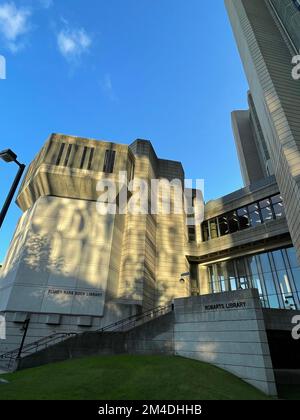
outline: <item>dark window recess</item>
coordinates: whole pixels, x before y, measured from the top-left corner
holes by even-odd
[[[83,169],[85,161],[88,148],[89,147],[84,147],[84,149],[82,155],[80,166],[80,169]]]
[[[64,163],[64,166],[67,166],[69,161],[70,156],[72,148],[72,144],[69,144],[68,147]]]
[[[105,155],[103,170],[103,172],[108,173],[113,173],[116,152],[112,150],[106,150]]]
[[[196,233],[195,226],[191,226],[189,227],[188,228],[188,233],[189,241],[191,242],[195,242],[196,238]]]
[[[247,208],[245,207],[246,208],[242,208],[238,210],[237,209],[237,213],[240,229],[241,230],[243,230],[249,228],[250,226],[249,216]]]
[[[60,147],[59,151],[56,161],[55,165],[56,164],[58,166],[60,165],[62,157],[64,150],[64,149],[66,145],[65,143],[62,143]]]
[[[219,217],[219,231],[221,236],[223,236],[229,233],[229,227],[228,223],[227,218],[226,216],[223,216]]]
[[[203,242],[212,239],[252,227],[255,227],[272,220],[281,218],[285,216],[283,201],[281,196],[280,194],[270,197],[236,210],[204,222],[203,222],[202,226]]]
[[[230,233],[234,233],[238,231],[239,230],[239,226],[238,219],[236,212],[232,212],[227,215],[227,216],[229,231]]]
[[[92,148],[90,148],[90,153],[89,157],[88,168],[86,169],[91,170],[93,161],[94,153],[94,149]]]

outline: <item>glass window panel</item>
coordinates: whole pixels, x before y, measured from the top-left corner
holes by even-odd
[[[252,287],[258,289],[260,295],[263,295],[263,290],[262,283],[259,277],[257,276],[252,276],[251,279]]]
[[[225,262],[226,266],[226,272],[227,278],[229,282],[230,288],[231,291],[237,290],[236,277],[236,275],[233,261],[227,261]]]
[[[273,251],[272,254],[274,261],[275,267],[277,271],[281,270],[285,270],[286,269],[283,257],[281,250],[276,250],[278,251]]]
[[[260,214],[258,210],[257,210],[253,212],[250,212],[250,223],[252,227],[255,227],[261,224],[262,223]]]
[[[229,233],[229,228],[226,216],[222,216],[218,218],[219,223],[219,227],[220,235],[223,236]]]
[[[216,264],[218,276],[222,276],[224,272],[223,267],[223,263],[218,263]]]
[[[258,257],[260,261],[261,265],[262,272],[265,273],[273,271],[271,269],[271,268],[268,256],[268,254],[266,253],[262,254],[261,253]]]
[[[267,297],[263,295],[264,296],[260,296],[260,300],[261,300],[262,307],[267,308],[269,308],[269,303]]]
[[[248,206],[248,211],[252,213],[253,212],[255,212],[259,210],[258,203],[254,203],[254,204]]]
[[[292,310],[296,310],[297,308],[295,301],[292,295],[288,295],[290,296],[286,296],[284,302],[285,308],[288,309]]]
[[[274,213],[276,218],[280,218],[285,216],[284,208],[282,203],[276,203],[278,204],[274,204],[273,207]]]
[[[248,214],[247,208],[242,208],[238,210],[237,209],[237,213],[240,229],[242,230],[246,229],[250,227],[249,215]]]
[[[283,201],[282,197],[279,193],[278,195],[272,197],[271,200],[273,204],[280,203]]]
[[[271,203],[270,199],[266,199],[259,202],[259,204],[261,209],[268,207],[270,207]]]
[[[220,277],[220,281],[221,291],[223,292],[227,291],[226,284],[224,276],[222,276]]]
[[[230,287],[231,291],[233,291],[237,290],[237,286],[236,279],[234,278],[230,278]]]
[[[296,249],[293,247],[286,249],[287,255],[288,255],[289,263],[292,268],[299,267],[299,262],[298,264]]]
[[[238,272],[238,276],[240,277],[245,276],[246,278],[247,274],[245,266],[244,259],[242,258],[240,258],[236,260],[236,265]]]
[[[253,275],[258,273],[258,269],[255,256],[252,256],[247,258],[248,262],[249,269],[250,271],[250,275]]]
[[[293,276],[296,289],[299,294],[300,292],[300,268],[295,268],[297,269],[292,269],[292,272]]]
[[[280,307],[277,295],[269,295],[268,297],[269,303],[269,307],[275,309],[281,308]]]
[[[284,270],[280,271],[277,271],[277,275],[281,292],[284,296],[292,294],[292,291],[288,275],[286,271]]]
[[[267,206],[269,207],[262,208],[261,211],[262,218],[264,222],[266,222],[272,220],[273,220],[273,213],[271,207],[272,206]]]
[[[230,233],[234,233],[238,231],[239,229],[238,218],[236,212],[229,212],[227,216],[228,224]]]
[[[227,274],[228,278],[234,278],[236,277],[234,265],[233,261],[226,261],[226,266]]]
[[[240,277],[239,280],[239,289],[245,290],[249,288],[249,283],[247,278],[245,277]]]
[[[272,273],[265,273],[264,275],[265,285],[268,295],[269,296],[273,295],[277,295],[277,294],[276,290]]]

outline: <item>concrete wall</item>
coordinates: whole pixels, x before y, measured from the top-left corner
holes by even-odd
[[[92,316],[103,316],[105,302],[116,295],[118,287],[119,267],[121,255],[122,223],[116,223],[116,219],[123,219],[121,215],[100,215],[96,210],[96,202],[54,197],[40,197],[32,208],[26,211],[21,219],[0,275],[0,312],[14,311]],[[110,296],[106,297],[106,293],[108,282]],[[113,238],[117,241],[113,247]]]
[[[275,382],[265,328],[263,315],[257,291],[253,289],[244,291],[230,292],[175,300],[175,321],[174,332],[175,354],[213,364],[234,374],[269,395],[276,395],[276,389]],[[226,308],[227,304],[241,303],[241,308]]]
[[[171,312],[152,321],[138,327],[128,332],[126,338],[127,352],[133,354],[163,354],[174,355],[174,313]]]
[[[232,124],[237,152],[244,183],[245,186],[249,185],[254,182],[266,177],[265,170],[261,163],[261,158],[255,141],[250,123],[250,111],[234,111],[232,114]]]
[[[125,338],[125,334],[121,333],[107,333],[86,333],[64,341],[54,346],[41,351],[33,355],[25,357],[17,362],[17,367],[19,370],[38,366],[45,364],[58,362],[78,357],[102,355],[122,354],[126,352]]]

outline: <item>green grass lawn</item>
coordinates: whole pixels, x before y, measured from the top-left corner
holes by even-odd
[[[82,400],[86,399],[99,400],[143,400],[178,400],[245,399],[268,399],[264,394],[230,374],[211,365],[179,357],[153,356],[138,356],[123,355],[119,356],[112,356],[90,357],[52,364],[0,376],[9,381],[9,384],[0,384],[0,400],[17,399],[25,400],[44,399],[51,399],[60,400],[65,399]]]

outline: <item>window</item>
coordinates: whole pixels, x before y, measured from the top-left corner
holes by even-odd
[[[196,240],[196,233],[195,226],[189,226],[188,228],[188,232],[189,242],[195,242]]]
[[[261,201],[260,201],[259,205],[262,217],[263,222],[267,222],[273,219],[273,213],[271,205],[271,201],[270,199],[266,199]]]
[[[228,280],[230,288],[231,291],[237,290],[236,279],[236,274],[234,264],[232,260],[228,260],[230,261],[226,261],[225,266],[227,280]]]
[[[106,150],[105,155],[103,170],[103,172],[108,173],[113,173],[116,152],[112,150]]]
[[[276,250],[278,251],[273,251],[272,254],[276,270],[284,270],[286,268],[285,265],[283,258],[283,256],[281,250]]]
[[[229,228],[226,216],[222,216],[218,218],[219,224],[219,228],[220,236],[223,236],[228,234],[229,232]]]
[[[300,0],[293,0],[294,3],[297,9],[300,10]]]
[[[90,153],[89,158],[88,165],[87,169],[90,170],[92,169],[92,166],[94,154],[94,149],[92,148],[90,148]]]
[[[246,207],[237,210],[237,215],[239,223],[240,229],[242,230],[246,229],[250,227],[250,224],[248,212],[247,208]]]
[[[259,262],[260,260],[261,269],[263,273],[267,273],[272,271],[270,264],[269,258],[267,253],[263,253],[262,255],[261,253],[259,257],[258,255]]]
[[[67,166],[69,161],[70,156],[72,148],[72,144],[69,144],[66,155],[64,163],[64,166]]]
[[[66,145],[65,143],[62,143],[60,147],[58,155],[56,160],[56,164],[57,166],[60,165],[62,157],[64,150],[64,149]]]
[[[300,308],[300,298],[299,294],[300,282],[300,267],[299,263],[295,268],[290,269],[286,255],[294,254],[294,248],[286,248],[262,253],[251,256],[237,258],[213,264],[208,267],[209,281],[212,293],[221,292],[229,290],[244,290],[252,287],[258,290],[261,302],[264,307],[289,309],[294,310]]]
[[[84,147],[83,151],[80,165],[80,169],[83,169],[85,161],[88,148],[89,147]]]
[[[234,233],[238,231],[239,229],[238,218],[236,212],[230,212],[232,213],[228,213],[227,217],[228,223],[228,225],[230,233]]]
[[[285,215],[284,210],[282,197],[279,195],[278,195],[271,198],[272,203],[275,217],[277,218],[275,219],[283,217]]]
[[[293,247],[287,249],[287,253],[289,261],[290,267],[293,268],[298,267],[299,265],[297,257],[296,249]]]
[[[252,227],[256,227],[262,224],[284,216],[284,208],[281,195],[277,194],[276,196],[266,198],[260,201],[219,216],[203,223],[202,229],[203,235],[203,240],[205,241],[232,233]]]
[[[260,214],[259,207],[257,203],[256,203],[249,206],[248,207],[249,214],[251,227],[255,227],[261,224],[262,223]]]

